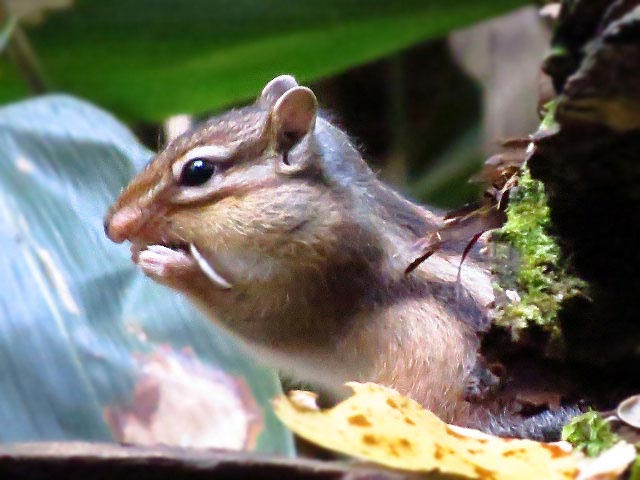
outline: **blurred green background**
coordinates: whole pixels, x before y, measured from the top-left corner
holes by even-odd
[[[335,122],[351,134],[379,175],[411,197],[444,208],[460,206],[476,197],[479,189],[467,181],[502,139],[531,133],[537,124],[538,71],[550,34],[534,7],[520,0],[403,0],[328,0],[316,3],[287,0],[0,0],[0,242],[5,253],[0,263],[0,413],[0,440],[85,439],[252,449],[293,454],[291,435],[274,419],[268,402],[279,390],[276,374],[255,364],[233,344],[233,340],[206,321],[183,300],[142,277],[129,260],[126,247],[111,244],[102,235],[102,216],[121,188],[167,140],[167,130],[185,115],[195,121],[253,99],[270,78],[289,72],[314,89],[321,105]]]
[[[45,91],[64,91],[92,101],[128,123],[152,150],[163,143],[158,127],[171,115],[188,114],[202,117],[252,99],[269,79],[286,72],[315,88],[322,105],[354,136],[371,162],[382,170],[383,176],[419,200],[446,207],[454,207],[474,197],[477,190],[465,182],[494,142],[508,136],[528,133],[535,123],[535,73],[545,48],[547,34],[532,6],[504,16],[527,3],[520,0],[477,1],[413,0],[392,3],[385,0],[331,0],[316,2],[234,0],[106,0],[1,0],[5,36],[19,23],[0,63],[0,99],[2,103]],[[461,32],[462,28],[485,21],[483,25]]]

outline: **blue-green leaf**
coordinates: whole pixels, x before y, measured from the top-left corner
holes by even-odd
[[[157,443],[254,449],[287,454],[292,450],[291,436],[274,418],[268,401],[280,391],[276,376],[271,371],[256,365],[240,352],[231,338],[208,322],[179,296],[143,277],[130,261],[127,246],[111,244],[103,234],[102,219],[107,208],[133,174],[151,155],[117,120],[89,104],[66,96],[49,96],[0,109],[0,305],[0,441],[87,439],[92,440],[119,440],[144,444]]]

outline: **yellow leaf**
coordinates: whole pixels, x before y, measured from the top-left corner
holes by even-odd
[[[394,468],[419,472],[438,472],[466,477],[497,480],[510,479],[541,479],[550,480],[575,478],[577,455],[557,444],[549,444],[517,439],[507,439],[490,436],[478,431],[456,427],[445,423],[432,413],[423,409],[418,403],[403,396],[391,389],[372,383],[347,383],[354,392],[353,396],[329,410],[309,409],[308,398],[301,402],[305,394],[296,391],[296,400],[281,395],[274,401],[276,414],[290,429],[303,438],[329,449]]]

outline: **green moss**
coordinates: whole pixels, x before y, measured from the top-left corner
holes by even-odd
[[[572,419],[570,423],[563,427],[562,434],[562,440],[568,441],[575,447],[585,452],[588,456],[593,457],[612,447],[615,443],[619,441],[619,437],[611,431],[610,424],[595,411],[589,411]]]
[[[540,130],[545,130],[550,129],[557,125],[555,117],[555,113],[557,108],[558,100],[554,99],[546,103],[543,108],[544,113],[544,117],[540,125]]]
[[[498,306],[498,324],[511,327],[516,331],[532,322],[558,335],[557,313],[563,300],[569,296],[579,293],[583,283],[578,279],[567,274],[558,244],[553,236],[549,233],[550,221],[550,213],[543,183],[532,178],[526,165],[521,172],[518,187],[511,191],[510,200],[506,213],[508,218],[504,226],[493,235],[498,244],[496,259],[499,282],[498,290],[505,291],[510,290],[517,292],[520,301],[506,300]]]

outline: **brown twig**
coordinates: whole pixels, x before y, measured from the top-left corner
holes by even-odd
[[[45,77],[43,70],[31,45],[26,34],[18,23],[14,28],[10,39],[7,46],[7,50],[8,54],[18,71],[33,93],[38,94],[43,93],[49,90],[48,83]],[[5,0],[0,0],[0,19],[10,19],[10,13]]]

